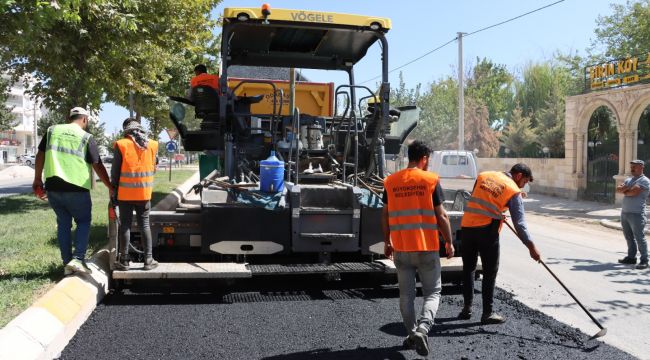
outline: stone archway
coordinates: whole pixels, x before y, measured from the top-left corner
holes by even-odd
[[[587,130],[592,113],[600,106],[605,106],[611,110],[615,118],[619,137],[619,148],[618,175],[614,176],[617,186],[629,173],[629,162],[636,157],[638,129],[638,124],[640,116],[650,102],[650,84],[642,84],[628,87],[597,91],[566,98],[566,110],[565,119],[566,123],[565,144],[566,159],[570,161],[574,182],[573,184],[576,196],[586,187],[587,180],[585,174],[587,159]],[[616,202],[620,202],[622,198],[617,193]]]

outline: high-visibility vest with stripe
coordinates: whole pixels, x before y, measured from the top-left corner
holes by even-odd
[[[494,220],[503,221],[503,214],[508,208],[507,204],[510,199],[521,191],[512,178],[502,172],[483,172],[478,175],[473,192],[464,209],[464,214],[461,223],[461,227],[479,227],[488,225]]]
[[[69,183],[90,190],[91,184],[90,164],[86,162],[86,156],[88,145],[91,135],[76,124],[61,124],[49,127],[47,131],[47,144],[45,152],[44,175],[46,179],[56,176]]]
[[[438,181],[438,176],[434,173],[415,168],[406,168],[389,176],[383,181],[388,200],[388,219],[392,246],[395,251],[407,252],[422,251],[439,251],[438,227],[432,198]]]
[[[208,86],[218,90],[219,86],[218,81],[219,83],[219,76],[205,73],[200,73],[202,74],[197,75],[192,78],[190,83],[191,87],[204,86]]]
[[[118,200],[131,201],[146,201],[151,199],[153,187],[155,164],[155,159],[158,149],[158,143],[153,140],[149,140],[147,149],[142,149],[137,146],[132,139],[127,138],[116,141],[116,146],[122,156],[122,160],[117,195]]]

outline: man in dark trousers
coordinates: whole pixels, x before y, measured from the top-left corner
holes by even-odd
[[[149,221],[149,217],[155,170],[156,155],[158,150],[158,142],[147,138],[147,133],[138,121],[134,119],[127,119],[123,124],[125,138],[118,140],[115,144],[111,175],[112,184],[117,188],[117,201],[120,211],[119,240],[119,258],[114,267],[119,270],[129,270],[130,266],[129,250],[130,236],[130,230],[134,211],[136,212],[137,220],[144,242],[145,257],[144,262],[144,270],[151,270],[158,266],[152,255],[152,239]]]
[[[429,352],[428,341],[428,333],[432,325],[439,306],[441,287],[441,266],[439,254],[439,230],[442,234],[445,241],[447,257],[452,258],[454,253],[449,219],[442,205],[444,199],[437,174],[426,171],[431,149],[423,143],[416,140],[408,146],[409,167],[387,177],[384,182],[385,191],[383,197],[384,206],[382,219],[386,257],[393,258],[397,271],[400,296],[400,310],[408,336],[404,341],[405,348],[414,348],[420,356],[427,356]],[[419,276],[422,288],[423,302],[419,318],[416,322],[414,302],[416,295],[416,271]]]
[[[92,203],[89,191],[91,187],[91,168],[95,170],[101,180],[109,190],[110,196],[114,192],[105,168],[101,161],[96,143],[93,137],[85,131],[89,121],[89,112],[81,107],[75,107],[70,112],[69,123],[50,126],[39,144],[35,162],[35,175],[33,183],[33,191],[41,198],[45,198],[43,188],[46,190],[47,198],[57,217],[57,234],[62,260],[65,265],[63,274],[68,275],[74,272],[85,273],[91,272],[85,262],[85,255],[89,239],[90,233]],[[77,226],[74,241],[74,254],[72,250],[72,222],[73,218]],[[43,184],[42,176],[45,172],[45,184]]]
[[[472,194],[465,207],[461,225],[461,240],[463,267],[463,286],[464,308],[458,316],[462,319],[470,319],[472,315],[472,305],[474,293],[474,278],[479,254],[483,268],[482,297],[483,303],[483,313],[481,319],[482,324],[499,324],[505,322],[505,318],[493,311],[493,297],[500,255],[499,235],[504,217],[503,212],[509,209],[517,233],[529,250],[530,256],[535,260],[540,260],[540,254],[532,241],[525,222],[521,190],[529,181],[533,181],[532,172],[526,164],[518,163],[513,166],[509,172],[501,172],[491,171],[479,173]]]

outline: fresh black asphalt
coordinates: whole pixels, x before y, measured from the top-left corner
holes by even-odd
[[[149,284],[144,288],[136,286],[120,294],[108,295],[61,354],[61,359],[255,359],[278,360],[323,359],[421,359],[413,350],[404,350],[401,345],[405,334],[398,308],[398,292],[395,286],[374,286],[362,278],[327,283],[317,278],[269,277],[256,280],[240,281],[229,286],[223,283],[198,284],[184,283]],[[475,305],[473,319],[465,321],[456,318],[462,304],[460,287],[446,283],[435,325],[428,336],[432,352],[427,358],[448,359],[634,359],[630,355],[596,340],[514,300],[511,294],[497,290],[494,308],[509,319],[504,325],[480,325],[480,304]]]

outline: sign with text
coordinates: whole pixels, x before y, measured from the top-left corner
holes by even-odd
[[[585,73],[586,79],[585,78],[586,91],[603,89],[646,82],[650,82],[650,53],[647,54],[620,59],[586,67]]]

